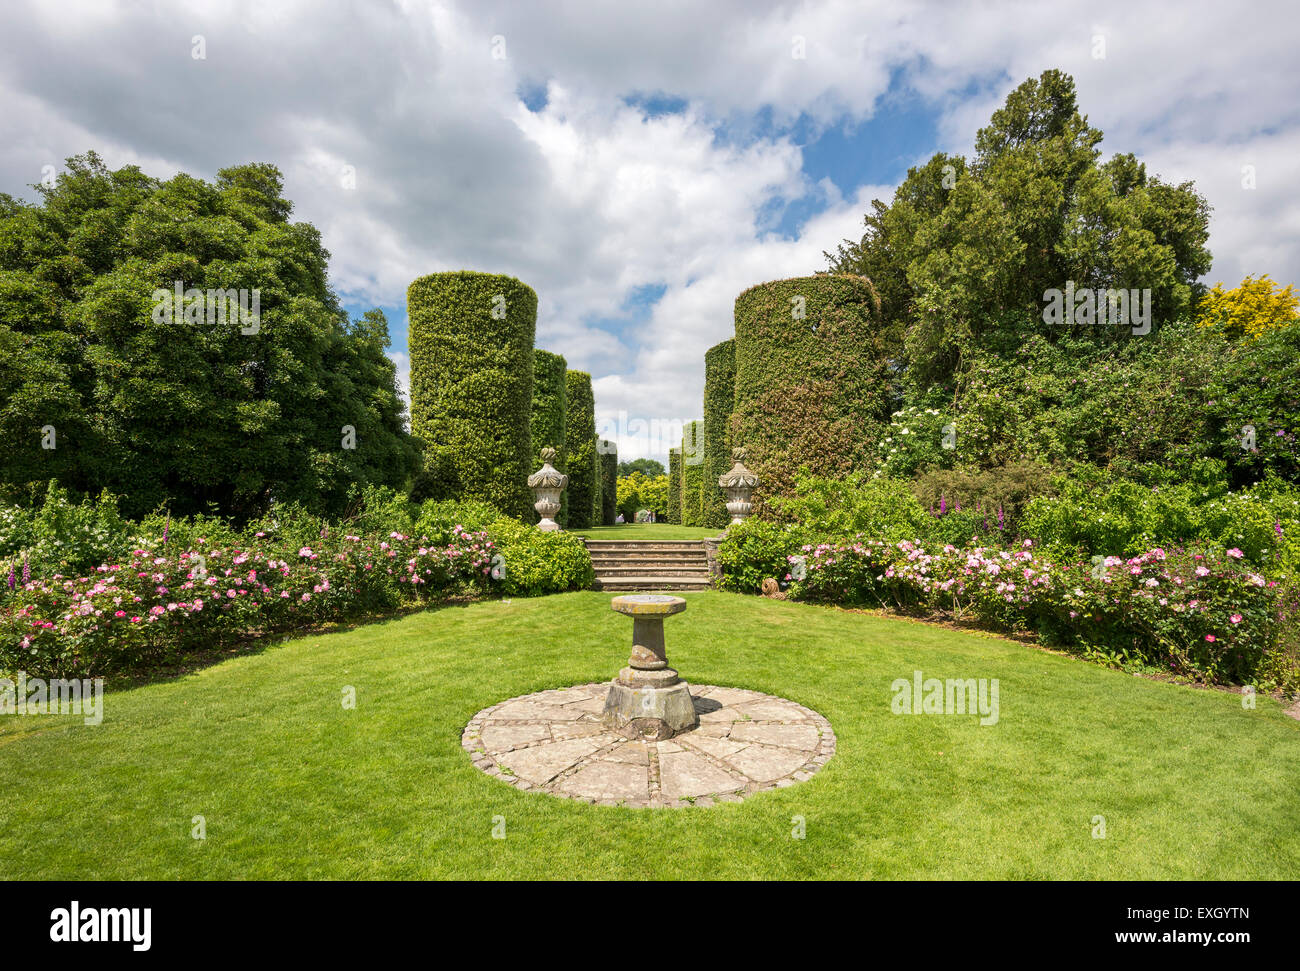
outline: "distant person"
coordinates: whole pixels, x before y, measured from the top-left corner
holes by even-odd
[[[616,516],[615,524],[622,524],[625,522],[624,517],[621,513]]]

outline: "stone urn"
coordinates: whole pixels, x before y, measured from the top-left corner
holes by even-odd
[[[744,466],[746,451],[742,446],[732,449],[733,467],[718,479],[718,483],[727,497],[726,508],[731,517],[730,524],[742,523],[752,512],[752,505],[749,500],[753,490],[759,485],[760,479]]]
[[[562,528],[554,519],[560,508],[560,497],[568,481],[568,476],[556,470],[552,464],[558,456],[556,450],[550,446],[541,450],[540,456],[543,464],[541,468],[527,479],[527,484],[537,498],[533,506],[541,518],[537,528],[543,531],[558,531]]]

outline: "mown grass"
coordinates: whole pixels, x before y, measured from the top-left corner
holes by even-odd
[[[338,633],[297,639],[166,682],[109,693],[99,727],[68,717],[0,717],[1,878],[214,878],[1290,878],[1300,870],[1300,728],[1270,697],[1243,711],[1240,696],[1148,681],[1001,639],[826,608],[712,592],[687,594],[689,609],[667,622],[670,658],[689,680],[777,693],[817,709],[830,720],[840,740],[837,756],[810,781],[733,805],[658,811],[598,807],[516,790],[473,769],[458,740],[475,711],[516,694],[610,677],[627,658],[631,622],[609,610],[609,594],[585,592],[529,600],[491,601],[440,609]],[[890,683],[919,669],[928,677],[1000,679],[1000,720],[983,728],[975,716],[897,716],[890,712]],[[791,838],[796,815],[806,820],[806,839]],[[194,817],[202,815],[207,839],[192,839]],[[494,817],[504,817],[506,839],[493,839]],[[1096,816],[1105,816],[1106,837],[1093,839]],[[356,690],[355,710],[341,704],[348,685]]]

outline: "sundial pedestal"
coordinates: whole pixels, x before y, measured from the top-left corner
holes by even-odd
[[[686,609],[686,601],[681,597],[643,594],[616,597],[611,603],[612,609],[634,618],[633,646],[628,665],[610,685],[602,718],[604,726],[628,737],[663,740],[698,726],[698,719],[693,700],[686,685],[668,664],[664,639],[663,620]]]

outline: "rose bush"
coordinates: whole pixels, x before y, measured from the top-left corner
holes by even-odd
[[[209,648],[256,636],[421,603],[456,590],[483,591],[492,588],[495,545],[485,532],[470,532],[457,525],[445,542],[394,531],[383,538],[322,529],[319,538],[306,546],[259,530],[241,545],[209,548],[202,538],[188,550],[161,542],[134,549],[123,561],[102,564],[83,575],[9,576],[0,609],[0,669],[23,670],[38,676],[95,675],[165,663],[195,648]]]
[[[945,546],[933,549],[912,541],[889,543],[859,536],[854,539],[807,544],[787,557],[791,595],[797,599],[948,614],[958,620],[971,618],[1005,631],[1037,631],[1044,640],[1114,664],[1137,664],[1208,682],[1294,686],[1296,678],[1294,660],[1281,657],[1288,624],[1282,613],[1285,588],[1252,569],[1240,549],[1153,549],[1133,557],[1064,562],[1048,558],[1027,541],[1015,549]]]

